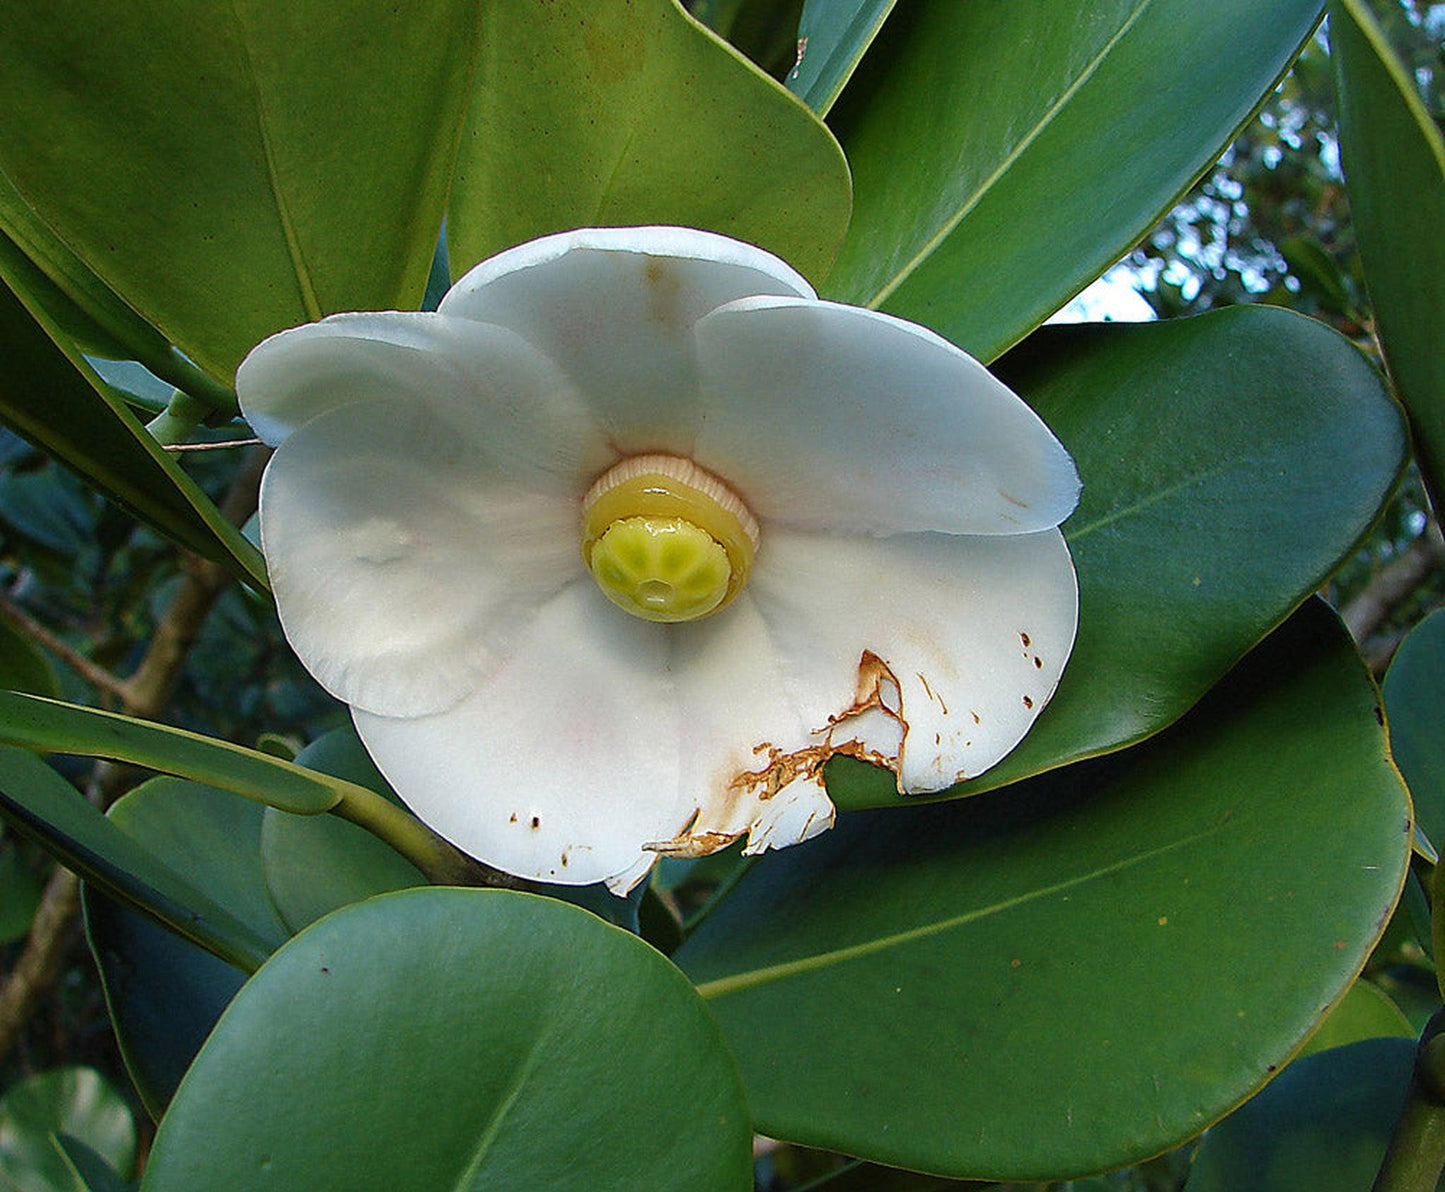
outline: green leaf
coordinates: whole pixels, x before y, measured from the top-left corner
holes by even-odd
[[[59,681],[48,659],[28,637],[24,636],[8,621],[0,617],[0,689],[16,690],[53,698],[60,694]]]
[[[1412,793],[1420,833],[1437,847],[1445,842],[1445,610],[1438,610],[1414,627],[1396,652],[1383,684],[1393,755]]]
[[[1209,1132],[1197,1153],[1185,1192],[1330,1192],[1365,1192],[1372,1186],[1410,1082],[1415,1050],[1413,1040],[1375,1039],[1311,1056],[1292,1064],[1270,1086]]]
[[[320,814],[335,806],[344,792],[356,785],[314,772],[271,755],[174,727],[68,703],[10,692],[0,692],[0,742],[39,751],[107,758],[195,780],[298,814]]]
[[[0,944],[11,943],[24,938],[28,933],[41,900],[43,887],[38,876],[23,863],[12,841],[0,837]]]
[[[675,969],[640,940],[564,903],[498,890],[428,888],[385,895],[335,913],[289,943],[243,988],[198,1056],[160,1127],[142,1185],[146,1192],[251,1192],[260,1177],[272,1192],[311,1192],[320,1187],[503,1192],[635,1192],[642,1172],[649,1192],[740,1192],[751,1187],[750,1126],[735,1068],[707,1010]],[[645,1128],[638,1128],[637,1106],[645,1106]]]
[[[759,1131],[885,1163],[976,1179],[1056,1179],[1136,1162],[1194,1135],[1247,1096],[1295,1050],[1354,979],[1390,914],[1405,875],[1411,826],[1407,796],[1387,755],[1373,685],[1346,633],[1323,603],[1314,600],[1265,642],[1185,720],[1152,743],[968,801],[846,816],[835,830],[800,848],[761,860],[673,957],[706,997],[738,1056]]]
[[[787,87],[821,115],[826,114],[840,94],[894,6],[895,0],[816,0],[806,0],[798,29],[798,60],[786,80]]]
[[[119,904],[87,884],[84,894],[88,937],[99,968],[113,1027],[130,1075],[148,1111],[158,1119],[199,1047],[245,978],[245,973]],[[201,784],[170,778],[155,778],[132,790],[113,805],[108,819],[250,929],[269,951],[283,943],[290,935],[270,901],[262,870],[260,851],[263,806]]]
[[[989,360],[1017,341],[1127,251],[1218,157],[1282,74],[1321,15],[1322,0],[1216,0],[1108,0],[1082,5],[1073,0],[971,0],[967,3],[905,4],[895,13],[831,118],[852,164],[855,192],[854,219],[825,291],[829,298],[880,308],[927,325],[983,360]]]
[[[1054,699],[1018,748],[984,776],[943,792],[942,798],[974,794],[1077,759],[1120,748],[1160,730],[1184,713],[1251,647],[1322,583],[1366,534],[1404,465],[1407,446],[1400,413],[1362,353],[1322,324],[1273,307],[1238,307],[1182,321],[1046,328],[1000,363],[999,372],[1043,415],[1075,457],[1084,484],[1080,506],[1063,527],[1079,574],[1080,608],[1077,642]],[[893,775],[842,759],[829,770],[829,790],[841,808],[899,802]]]
[[[1366,4],[1359,0],[1335,0],[1330,7],[1330,36],[1338,83],[1340,143],[1352,219],[1384,357],[1415,428],[1417,456],[1437,513],[1445,500],[1445,356],[1438,345],[1445,330],[1445,247],[1440,232],[1445,223],[1445,141]]]
[[[129,1174],[135,1163],[137,1142],[135,1124],[123,1097],[92,1068],[68,1067],[48,1070],[26,1078],[10,1088],[0,1100],[0,1179],[6,1179],[19,1192],[77,1192],[71,1166],[54,1144],[53,1138],[60,1131],[83,1141],[113,1167]]]
[[[847,164],[829,132],[804,105],[669,0],[554,0],[496,0],[483,6],[480,82],[463,139],[447,225],[453,277],[487,256],[544,234],[582,226],[676,224],[724,233],[773,251],[814,280],[826,273],[847,225],[850,202]]]
[[[84,1142],[68,1134],[61,1133],[53,1136],[53,1144],[59,1151],[75,1181],[77,1192],[129,1192],[131,1186],[114,1170],[98,1152]]]
[[[71,870],[209,951],[251,972],[272,950],[269,943],[112,822],[45,763],[21,749],[0,746],[0,813],[31,835]]]
[[[454,149],[474,76],[478,0],[425,0],[400,6],[387,0],[269,2],[205,0],[178,19],[174,6],[154,0],[118,7],[105,0],[61,0],[43,7],[6,0],[0,59],[0,167],[46,225],[125,301],[203,368],[226,382],[248,349],[269,333],[340,310],[415,307],[421,298],[443,210]]]
[[[265,881],[275,908],[293,933],[334,910],[380,893],[425,884],[427,880],[413,865],[370,832],[335,816],[302,817],[269,808],[265,809],[260,844]],[[297,759],[297,764],[356,782],[400,804],[352,729],[344,728],[325,735],[305,748]]]
[[[1352,985],[1344,997],[1329,1013],[1319,1028],[1309,1039],[1301,1050],[1301,1057],[1372,1038],[1393,1037],[1415,1038],[1416,1032],[1405,1015],[1385,993],[1376,986],[1361,978]]]
[[[4,344],[6,368],[0,371],[0,419],[130,512],[187,548],[222,563],[257,588],[266,589],[265,566],[258,550],[227,522],[207,496],[145,430],[116,393],[102,381],[63,330],[36,306],[28,310],[5,285],[0,283],[0,343]]]

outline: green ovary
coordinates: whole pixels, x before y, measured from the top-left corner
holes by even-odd
[[[596,582],[610,601],[633,615],[656,622],[679,622],[701,618],[716,609],[728,594],[732,570],[726,550],[706,531],[690,521],[675,517],[637,517],[615,520],[592,545],[589,563]]]

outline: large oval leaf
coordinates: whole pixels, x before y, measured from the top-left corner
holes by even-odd
[[[635,1192],[642,1172],[649,1192],[739,1192],[751,1186],[750,1128],[735,1067],[707,1010],[675,968],[641,941],[575,908],[533,896],[500,891],[430,888],[385,895],[330,915],[283,948],[236,997],[187,1075],[158,1132],[142,1186],[146,1192],[251,1192],[260,1180],[274,1192],[369,1188],[448,1192]]]
[[[1425,108],[1414,85],[1363,0],[1337,0],[1331,6],[1330,37],[1338,81],[1340,138],[1352,218],[1378,331],[1388,366],[1415,425],[1417,455],[1438,513],[1445,501],[1445,354],[1439,349],[1445,326],[1445,139]]]
[[[1323,0],[1093,0],[972,0],[900,6],[829,119],[847,150],[856,186],[854,219],[826,289],[829,297],[882,308],[931,327],[982,359],[990,359],[1018,340],[1129,249],[1219,155],[1288,65],[1322,12]]]
[[[1039,411],[1073,453],[1084,483],[1080,506],[1063,527],[1079,574],[1080,604],[1078,639],[1057,693],[1019,749],[980,778],[949,789],[942,797],[971,794],[1139,740],[1177,719],[1252,646],[1320,585],[1370,528],[1406,461],[1407,439],[1400,412],[1367,360],[1346,340],[1315,321],[1270,307],[1238,307],[1188,320],[1132,325],[1113,324],[1043,329],[1000,364],[999,372]],[[899,800],[891,775],[840,760],[829,773],[829,789],[840,806],[878,805]]]
[[[850,201],[847,165],[834,138],[805,106],[668,0],[551,0],[493,0],[482,7],[483,44],[479,86],[459,158],[447,228],[454,275],[500,250],[544,234],[581,226],[678,224],[725,233],[777,253],[814,281],[827,272],[847,225]]]
[[[968,801],[851,816],[813,843],[761,860],[673,957],[708,999],[739,1058],[760,1131],[891,1164],[962,1176],[1008,1179],[1058,1178],[1135,1162],[1193,1135],[1245,1098],[1300,1044],[1349,985],[1381,932],[1405,875],[1411,828],[1408,798],[1388,757],[1374,688],[1338,619],[1314,601],[1270,638],[1188,718],[1150,744]]]
[[[44,6],[5,0],[0,17],[7,34],[0,41],[0,167],[64,243],[144,317],[217,378],[228,381],[243,354],[266,334],[338,310],[416,306],[422,294],[442,215],[454,147],[473,79],[478,0],[356,0],[340,5],[321,0],[204,0],[179,13],[162,0],[116,5],[104,0],[61,0]]]

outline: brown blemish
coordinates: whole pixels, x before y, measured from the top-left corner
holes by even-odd
[[[676,268],[670,259],[654,256],[648,256],[644,265],[644,277],[647,284],[648,318],[666,328],[674,330],[680,329],[683,321],[682,302],[682,284]]]
[[[981,719],[979,715],[976,711],[971,710],[970,714],[975,724],[977,725],[981,723]]]
[[[531,819],[530,823],[533,830],[539,829],[541,824],[540,817],[534,815]]]
[[[1034,701],[1029,695],[1023,695],[1023,703],[1026,708],[1031,709],[1034,707]]]
[[[1036,655],[1033,659],[1033,663],[1036,669],[1042,669],[1043,664],[1041,658]]]
[[[509,822],[514,824],[518,822],[518,816],[515,812],[510,815]]]
[[[1009,502],[1017,507],[1026,509],[1029,508],[1028,503],[1019,499],[1002,489],[998,489],[999,495]]]
[[[709,855],[725,848],[741,837],[742,833],[733,834],[713,831],[693,833],[690,826],[680,835],[669,840],[649,842],[643,845],[644,850],[678,858],[693,859]]]
[[[1031,640],[1029,636],[1026,632],[1021,632],[1019,636],[1022,643],[1027,650],[1031,645]]]

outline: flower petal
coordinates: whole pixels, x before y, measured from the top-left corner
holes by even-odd
[[[803,765],[784,782],[773,782],[771,758],[782,754],[801,756],[813,742],[812,726],[799,716],[776,646],[750,595],[746,592],[723,613],[703,621],[673,626],[669,667],[676,680],[681,719],[681,792],[697,811],[685,834],[664,843],[661,851],[677,855],[700,855],[716,850],[747,832],[749,853],[797,843],[832,826],[835,810],[824,789],[821,771],[824,754],[818,750],[815,765]]]
[[[422,820],[465,852],[509,873],[557,883],[586,884],[626,875],[619,888],[640,878],[655,859],[641,844],[680,832],[689,812],[678,801],[678,714],[665,664],[666,634],[610,606],[589,578],[571,586],[550,601],[516,641],[511,658],[467,699],[437,716],[394,720],[354,709],[358,733],[383,774]]]
[[[313,419],[283,442],[268,466],[261,489],[262,540],[283,629],[299,657],[327,690],[346,702],[383,715],[419,715],[440,711],[468,693],[510,651],[510,637],[546,599],[585,572],[578,551],[576,502],[571,493],[544,493],[506,473],[486,446],[464,436],[428,403],[383,402],[338,407]]]
[[[900,535],[888,538],[836,537],[773,526],[760,553],[750,591],[771,634],[802,717],[833,726],[829,738],[834,751],[894,761],[901,792],[934,792],[991,768],[1018,743],[1053,693],[1072,647],[1077,620],[1077,583],[1063,535],[1055,529],[1017,536]]]
[[[713,234],[684,228],[646,227],[584,229],[534,240],[480,263],[455,284],[439,307],[441,313],[510,327],[558,363],[588,396],[618,454],[654,451],[687,454],[700,416],[692,327],[708,311],[742,296],[762,294],[814,297],[807,282],[778,258],[746,244]]]
[[[1016,534],[1055,526],[1074,509],[1079,489],[1078,475],[1065,449],[1033,411],[979,363],[935,334],[892,316],[838,304],[774,296],[735,301],[700,320],[696,332],[707,417],[695,443],[694,459],[738,490],[758,517],[805,528],[874,534],[930,530],[958,534]]]
[[[460,428],[488,445],[493,458],[557,475],[570,487],[611,461],[599,442],[600,432],[575,390],[552,363],[517,334],[504,328],[419,311],[336,315],[274,335],[254,348],[238,369],[236,387],[244,416],[262,440],[275,446],[309,420],[338,407],[361,402],[426,403],[454,418]]]

